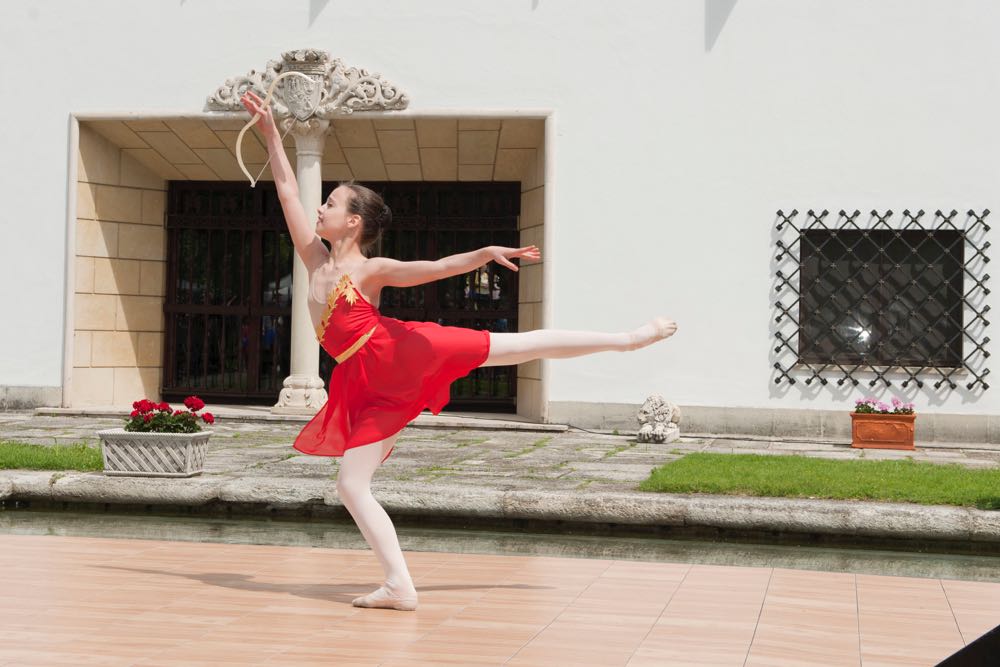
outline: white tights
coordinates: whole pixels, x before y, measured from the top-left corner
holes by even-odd
[[[514,365],[541,358],[548,359],[567,358],[607,351],[630,351],[639,349],[673,334],[676,330],[676,322],[658,316],[648,323],[630,332],[615,333],[569,330],[542,329],[518,333],[490,333],[490,352],[484,366]]]
[[[376,555],[385,573],[385,587],[398,594],[413,594],[413,584],[400,548],[395,530],[390,518],[371,493],[370,482],[375,470],[380,466],[398,438],[398,433],[385,440],[349,449],[344,452],[337,477],[337,493],[359,528],[364,538]]]
[[[408,610],[415,607],[416,592],[399,544],[392,521],[371,493],[370,484],[372,476],[396,442],[398,433],[385,440],[346,450],[342,458],[337,480],[338,496],[356,522],[364,538],[374,552],[384,570],[385,580],[382,588],[366,597],[370,602],[359,606],[388,606],[394,603],[386,595],[392,595],[409,600]],[[626,351],[640,348],[672,334],[676,326],[667,320],[655,320],[632,332],[618,333],[554,330],[538,330],[520,333],[491,333],[490,354],[483,366],[512,365],[540,358],[566,358],[606,351]]]

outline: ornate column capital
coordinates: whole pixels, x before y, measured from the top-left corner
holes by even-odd
[[[294,118],[289,118],[282,121],[281,125],[283,130],[290,131],[295,140],[297,155],[312,155],[318,157],[322,157],[326,136],[330,128],[330,121],[313,118],[304,121],[300,121]]]

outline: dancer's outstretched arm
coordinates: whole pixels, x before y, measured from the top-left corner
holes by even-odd
[[[299,198],[299,190],[295,176],[289,162],[270,108],[261,106],[263,101],[249,89],[240,101],[252,116],[259,112],[262,116],[256,125],[264,137],[271,160],[270,164],[279,199],[294,247],[310,272],[329,258],[329,252],[309,221]]]
[[[516,257],[533,260],[539,260],[542,254],[534,245],[520,248],[512,248],[497,246],[490,246],[466,253],[456,254],[433,261],[401,261],[383,257],[372,257],[367,264],[373,271],[373,278],[380,287],[410,287],[469,272],[492,261],[518,272],[518,267],[509,260]]]

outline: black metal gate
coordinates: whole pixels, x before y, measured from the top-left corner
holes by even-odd
[[[182,181],[169,183],[167,211],[168,257],[162,397],[177,401],[192,393],[214,402],[272,404],[289,372],[292,261],[294,252],[273,184],[263,182],[251,190],[241,183]],[[395,216],[375,253],[402,260],[433,259],[490,245],[517,246],[520,193],[518,183],[366,183],[385,197]],[[517,274],[493,263],[478,271],[414,288],[386,288],[381,295],[380,310],[385,316],[501,332],[517,330]],[[479,368],[453,385],[450,409],[513,412],[516,407],[516,366]],[[320,375],[326,383],[335,362],[321,349]],[[322,184],[324,194],[337,186],[334,182]]]
[[[292,260],[294,252],[273,184],[262,184],[251,190],[241,183],[186,182],[170,182],[167,209],[168,253],[164,359],[162,396],[167,400],[178,400],[193,393],[208,400],[235,403],[273,403],[289,370]]]

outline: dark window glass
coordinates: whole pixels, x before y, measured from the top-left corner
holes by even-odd
[[[947,230],[805,230],[801,239],[799,360],[806,364],[860,364],[883,366],[959,367],[962,363],[964,239],[960,231]]]

